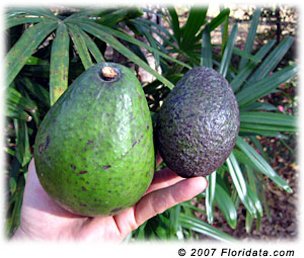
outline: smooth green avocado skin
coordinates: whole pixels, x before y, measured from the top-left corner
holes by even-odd
[[[154,173],[155,160],[152,131],[153,131],[151,117],[144,93],[138,80],[131,70],[121,65],[110,63],[100,63],[93,66],[79,76],[51,108],[43,120],[36,136],[34,152],[35,162],[38,177],[45,191],[60,205],[73,213],[86,216],[113,215],[124,209],[133,205],[142,197],[150,184]],[[103,66],[109,66],[115,68],[120,73],[116,81],[105,81],[100,76],[100,72]]]
[[[184,178],[199,176],[206,176],[210,174],[223,164],[233,149],[239,130],[239,112],[238,105],[233,92],[226,79],[213,69],[205,67],[200,67],[189,70],[169,94],[165,100],[161,108],[157,118],[157,148],[168,167]]]

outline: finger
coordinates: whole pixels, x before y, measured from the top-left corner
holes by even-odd
[[[151,192],[162,188],[167,187],[185,179],[179,176],[174,172],[168,168],[164,169],[155,173],[154,177],[151,184],[146,193],[146,194]]]
[[[181,202],[191,199],[206,189],[207,185],[207,180],[202,177],[195,177],[193,178],[185,179],[169,187],[164,188],[150,193],[143,197],[140,201],[135,208],[135,221],[138,226],[147,220],[156,215],[163,212],[167,209]]]

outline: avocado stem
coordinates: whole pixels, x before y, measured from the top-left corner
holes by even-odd
[[[114,80],[116,78],[117,74],[117,73],[114,68],[107,66],[106,66],[101,69],[101,75],[104,80],[109,81]]]

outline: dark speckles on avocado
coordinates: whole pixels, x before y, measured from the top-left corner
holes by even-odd
[[[82,171],[79,171],[77,175],[81,175],[86,174],[89,172],[85,170],[80,170]]]
[[[46,150],[47,150],[48,147],[50,142],[50,137],[48,134],[47,136],[44,143],[40,144],[38,148],[39,153],[41,154]]]
[[[92,140],[88,140],[87,143],[87,145],[90,145],[94,143],[94,141]]]
[[[45,143],[45,149],[47,149],[50,142],[50,137],[51,136],[47,135]]]

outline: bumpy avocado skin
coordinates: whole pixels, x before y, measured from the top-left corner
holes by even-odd
[[[61,206],[74,213],[86,216],[109,215],[115,214],[137,202],[145,192],[150,184],[154,173],[154,152],[151,117],[142,87],[134,74],[128,68],[112,63],[100,63],[90,68],[78,77],[68,89],[58,100],[46,115],[37,133],[34,152],[35,161],[38,177],[44,189]],[[119,75],[116,81],[105,81],[100,76],[100,72],[103,66],[109,66],[115,68]]]
[[[218,73],[212,69],[204,67],[200,67],[189,70],[169,94],[162,106],[157,119],[157,147],[167,166],[183,177],[205,176],[210,174],[222,165],[233,149],[239,129],[239,112],[238,105],[232,90],[227,81]]]

